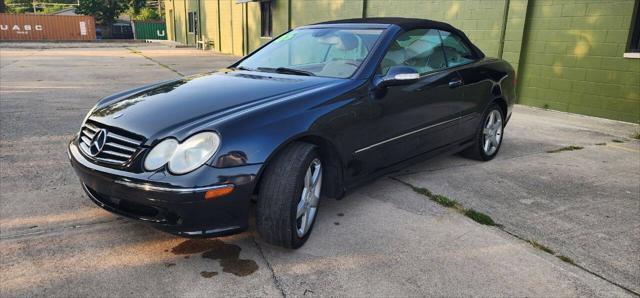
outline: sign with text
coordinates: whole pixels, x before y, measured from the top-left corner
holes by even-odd
[[[94,40],[96,39],[94,18],[89,16],[69,16],[47,15],[6,14],[0,14],[0,40]]]

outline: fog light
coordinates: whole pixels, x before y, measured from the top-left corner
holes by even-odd
[[[234,185],[227,185],[222,187],[209,190],[205,193],[205,200],[210,200],[223,196],[230,194],[234,189]]]

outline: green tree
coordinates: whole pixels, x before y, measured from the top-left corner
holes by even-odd
[[[130,8],[130,14],[133,20],[142,21],[157,20],[161,19],[156,10],[148,7],[143,7],[145,8],[141,8],[138,14],[133,14],[133,12]]]
[[[7,5],[6,7],[5,2],[4,0],[0,0],[0,13],[3,13],[7,12]]]
[[[98,24],[108,25],[113,23],[120,15],[122,13],[126,11],[130,8],[137,14],[141,8],[145,6],[145,0],[80,0],[79,6],[76,9],[76,13],[93,16]]]
[[[33,12],[32,0],[4,0],[5,4],[6,8],[5,7],[6,12],[14,13],[18,13]]]
[[[61,10],[67,8],[63,5],[55,4],[57,5],[53,5],[45,6],[42,11],[45,14],[49,14],[54,13]]]

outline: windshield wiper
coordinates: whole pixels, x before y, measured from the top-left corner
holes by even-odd
[[[233,69],[239,70],[252,71],[256,71],[253,69],[242,66],[236,66],[238,67],[234,67]]]
[[[281,73],[288,73],[302,75],[311,76],[315,76],[315,74],[309,71],[302,70],[290,68],[282,67],[278,67],[277,69],[276,67],[276,72]]]
[[[286,74],[300,75],[309,76],[315,76],[315,74],[311,72],[303,70],[296,69],[284,67],[273,68],[263,67],[259,67],[255,70],[262,71],[267,71]]]

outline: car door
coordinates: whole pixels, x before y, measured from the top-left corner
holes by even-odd
[[[358,151],[361,153],[365,151],[377,157],[376,167],[384,167],[423,153],[445,146],[453,140],[457,124],[455,103],[461,100],[463,95],[459,87],[462,83],[457,71],[448,70],[438,30],[432,29],[418,29],[402,33],[390,47],[382,61],[377,76],[384,76],[391,66],[408,66],[417,70],[421,75],[418,81],[410,85],[386,87],[382,90],[377,90],[371,100],[372,110],[370,137],[371,145]]]
[[[456,115],[460,118],[458,130],[455,134],[459,140],[471,137],[476,131],[489,98],[494,83],[489,79],[492,75],[492,70],[478,62],[479,58],[475,57],[469,46],[461,37],[454,33],[440,30],[444,50],[448,66],[456,70],[464,82],[464,86],[458,89],[463,90],[463,98],[455,103]]]

